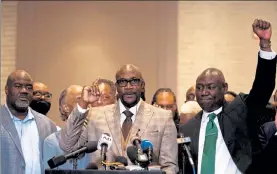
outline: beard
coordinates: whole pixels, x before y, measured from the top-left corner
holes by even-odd
[[[21,100],[17,99],[13,105],[14,109],[19,112],[23,113],[27,111],[28,109],[28,107],[30,103],[30,101],[26,100]]]

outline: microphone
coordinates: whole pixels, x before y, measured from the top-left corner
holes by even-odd
[[[59,166],[63,164],[69,159],[73,158],[77,158],[80,154],[85,153],[91,153],[97,150],[97,142],[95,141],[89,141],[83,146],[79,149],[70,153],[65,155],[61,155],[57,157],[54,156],[54,157],[49,160],[48,159],[48,164],[51,169],[52,169]]]
[[[129,146],[127,149],[127,155],[130,160],[133,164],[137,165],[137,151],[138,151],[136,147],[132,146]]]
[[[188,156],[189,162],[191,165],[194,170],[195,165],[194,167],[194,162],[192,156],[190,152],[190,150],[188,146],[189,143],[191,143],[191,141],[190,137],[183,137],[185,136],[181,133],[178,134],[177,143],[182,145],[182,150],[186,152]]]
[[[136,161],[139,163],[144,163],[148,162],[148,156],[147,158],[146,154],[143,153],[141,146],[141,140],[138,135],[138,134],[137,132],[136,136],[132,137],[130,141],[131,141],[134,146],[136,147],[137,151],[137,155],[136,159],[137,157]],[[139,128],[138,133],[140,130]]]
[[[97,170],[98,168],[98,166],[94,163],[89,163],[86,168],[87,169],[92,169]]]
[[[141,139],[137,136],[135,136],[130,139],[130,140],[135,147],[140,151],[141,151],[141,144],[140,146],[141,142]]]
[[[122,163],[120,165],[116,165],[110,166],[110,169],[113,170],[126,170],[125,166],[129,165],[128,164],[128,163],[127,159],[123,156],[118,156],[115,158],[115,162],[118,163]]]
[[[143,140],[141,143],[141,147],[144,153],[146,153],[148,157],[148,159],[150,163],[152,162],[153,148],[153,144],[148,140]]]
[[[106,133],[102,134],[102,135],[98,142],[97,149],[101,151],[101,157],[102,161],[106,161],[106,154],[107,150],[109,150],[112,144],[112,137],[107,133]]]

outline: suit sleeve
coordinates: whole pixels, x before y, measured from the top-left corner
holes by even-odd
[[[77,149],[81,146],[87,141],[88,141],[87,137],[87,129],[84,125],[86,118],[89,115],[90,111],[90,110],[85,113],[80,113],[76,107],[69,116],[65,126],[61,131],[61,140],[60,138],[59,144],[62,150],[66,152],[71,152]]]
[[[165,126],[164,134],[163,135],[161,144],[159,160],[159,164],[161,165],[161,169],[167,173],[168,174],[176,174],[178,171],[178,147],[176,137],[177,139],[177,132],[176,127],[172,119],[171,112],[170,115],[168,118],[169,118]]]
[[[276,64],[276,56],[274,59],[268,60],[260,57],[260,52],[258,55],[258,62],[256,70],[255,80],[254,81],[248,97],[246,99],[246,105],[250,110],[255,111],[259,110],[258,111],[262,108],[265,108],[270,98],[275,87]]]

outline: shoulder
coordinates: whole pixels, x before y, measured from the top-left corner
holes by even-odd
[[[145,102],[141,103],[144,105],[145,110],[151,110],[149,111],[153,112],[154,115],[158,115],[160,117],[172,118],[172,112],[170,110],[166,110],[161,108],[156,107]]]
[[[269,122],[268,122],[262,125],[261,128],[265,133],[267,133],[275,130],[276,132],[276,129],[275,122],[273,121]]]
[[[58,144],[55,142],[58,142],[57,133],[59,132],[55,132],[49,135],[49,136],[45,138],[44,143],[45,144],[49,144],[47,145],[54,144]]]
[[[50,119],[46,116],[42,114],[37,112],[30,108],[31,113],[33,114],[35,118],[38,118],[46,124],[46,125],[51,126],[55,126],[56,128],[56,124]]]
[[[186,132],[187,130],[191,130],[190,131],[195,129],[196,128],[198,127],[196,126],[201,124],[201,120],[202,112],[199,112],[196,116],[188,121],[184,124],[181,124],[179,128],[180,131],[182,132]]]

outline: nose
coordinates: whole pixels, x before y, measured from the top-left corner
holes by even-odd
[[[126,88],[132,88],[133,86],[129,83],[131,82],[127,82]]]
[[[204,96],[209,95],[209,90],[205,87],[202,91],[201,95],[202,94]]]

